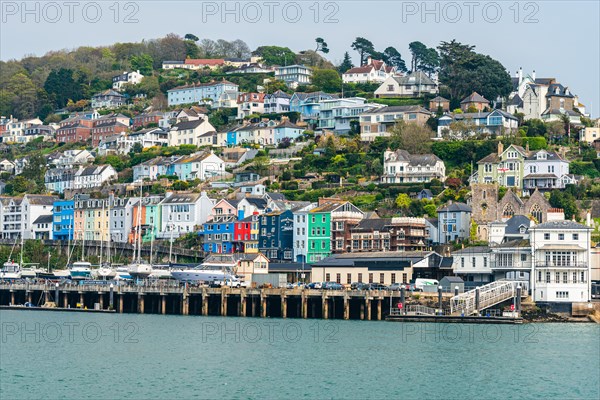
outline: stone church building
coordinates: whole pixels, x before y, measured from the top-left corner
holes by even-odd
[[[480,240],[488,240],[489,230],[489,223],[497,221],[505,221],[516,215],[524,215],[533,219],[536,224],[548,221],[548,213],[561,212],[562,210],[553,209],[548,201],[541,192],[536,189],[530,197],[521,199],[516,193],[509,189],[500,201],[498,198],[498,185],[494,183],[473,183],[471,186],[471,199],[472,217],[477,225],[477,235]]]

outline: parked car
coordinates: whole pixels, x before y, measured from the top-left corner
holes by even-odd
[[[407,285],[403,283],[394,283],[389,286],[389,290],[394,291],[400,291],[403,287],[407,290],[408,290]]]
[[[378,283],[371,283],[367,286],[366,290],[388,290],[388,287],[382,284]]]
[[[320,282],[312,282],[306,285],[307,290],[308,289],[321,289],[322,287],[322,283]]]
[[[296,282],[298,283],[287,283],[285,287],[287,288],[285,289],[291,289],[302,288],[304,285],[302,283]]]
[[[351,289],[354,290],[367,290],[367,287],[370,285],[367,283],[360,282],[356,282],[351,284]]]
[[[343,288],[343,287],[340,283],[334,282],[323,282],[322,287],[323,289],[328,290],[342,290]]]

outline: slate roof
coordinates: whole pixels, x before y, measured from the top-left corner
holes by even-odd
[[[436,97],[429,101],[432,102],[438,103],[445,102],[449,102],[449,100],[444,98],[440,96],[436,96]]]
[[[524,225],[527,228],[529,228],[531,224],[531,220],[527,216],[521,215],[515,215],[506,221],[505,234],[520,234],[520,226]]]
[[[470,212],[472,211],[471,207],[466,204],[458,202],[453,202],[453,203],[443,207],[438,210],[438,214],[440,212]]]
[[[163,202],[163,204],[189,203],[195,203],[200,196],[200,194],[198,193],[176,193],[166,198]]]
[[[568,87],[564,87],[562,84],[558,83],[552,83],[548,88],[548,93],[547,91],[546,97],[558,96],[559,97],[574,98],[573,94],[569,91]]]
[[[438,162],[442,160],[435,155],[431,154],[411,155],[408,151],[401,149],[394,151],[397,161],[405,161],[409,163],[409,165],[416,166],[430,165],[434,165]],[[389,161],[389,157],[388,159],[384,161]]]
[[[523,105],[523,101],[519,95],[517,94],[509,101],[508,105],[521,106]]]
[[[268,202],[266,199],[262,198],[250,197],[246,197],[245,200],[249,201],[247,202],[253,205],[259,209],[264,209],[268,206]]]
[[[468,247],[452,252],[452,255],[473,254],[474,253],[490,253],[492,249],[488,246],[475,246],[473,247]]]
[[[54,201],[56,201],[57,197],[52,196],[40,195],[34,195],[28,194],[27,197],[29,201],[30,204],[35,205],[53,205]]]
[[[543,223],[536,225],[531,228],[535,230],[542,229],[560,230],[569,229],[580,229],[591,230],[591,228],[577,222],[568,220],[562,221],[552,221]]]
[[[35,224],[39,224],[46,223],[51,224],[53,221],[53,215],[41,215],[32,223]]]
[[[183,121],[176,124],[171,128],[176,128],[179,130],[183,130],[194,129],[196,128],[204,122],[204,119],[200,119],[196,120],[188,121]]]
[[[429,76],[421,71],[416,71],[401,77],[394,76],[393,79],[400,85],[415,85],[413,84],[430,85],[435,86],[436,84]],[[447,102],[448,100],[443,99]]]
[[[473,92],[468,96],[464,98],[461,102],[461,104],[472,103],[485,103],[489,104],[489,101],[484,97],[476,92]]]

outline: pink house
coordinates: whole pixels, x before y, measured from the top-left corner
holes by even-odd
[[[237,207],[238,207],[239,200],[227,199],[221,199],[215,204],[210,213],[208,217],[208,221],[212,221],[216,217],[231,215],[238,216],[238,211]]]

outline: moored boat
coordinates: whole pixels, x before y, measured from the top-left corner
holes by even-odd
[[[75,261],[69,270],[70,276],[72,280],[78,280],[91,279],[91,263],[84,261]]]

